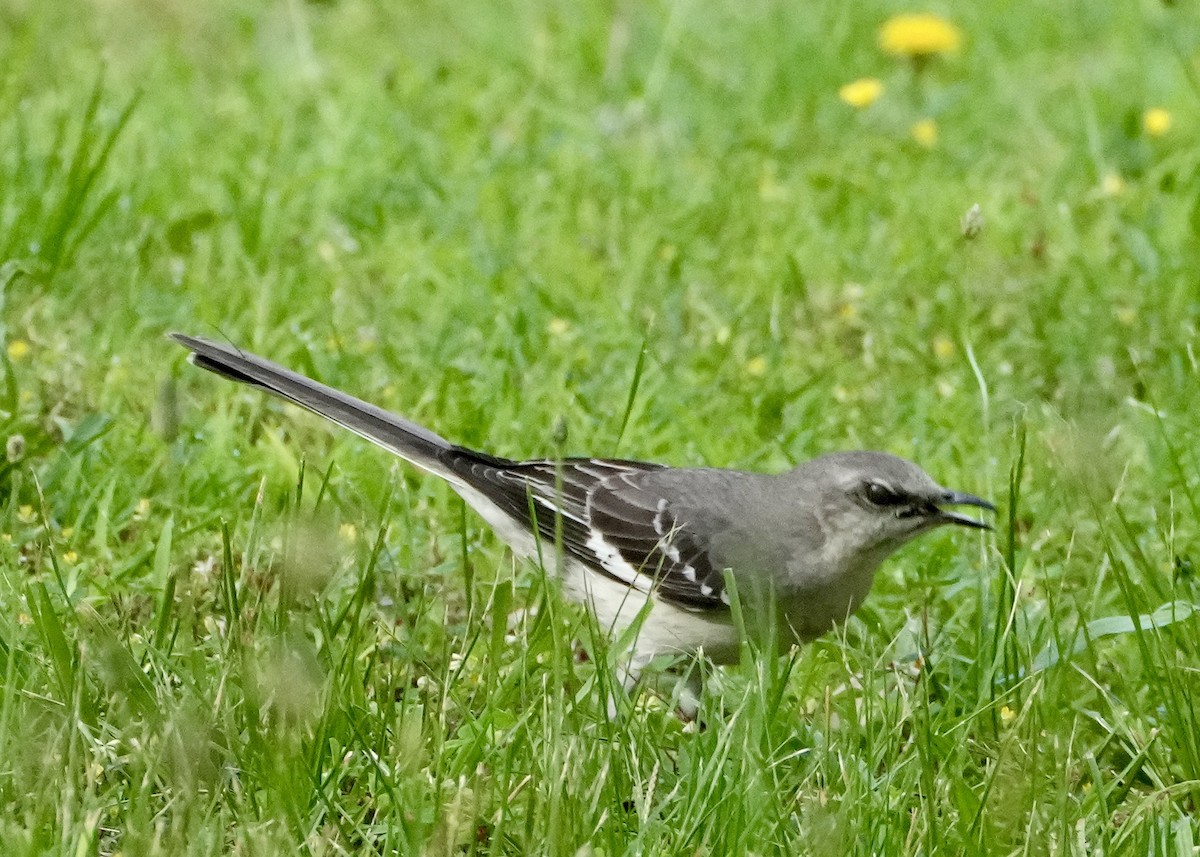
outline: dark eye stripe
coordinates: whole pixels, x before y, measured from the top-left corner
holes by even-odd
[[[863,489],[864,496],[874,506],[887,507],[907,504],[909,500],[885,484],[878,482],[868,482]]]

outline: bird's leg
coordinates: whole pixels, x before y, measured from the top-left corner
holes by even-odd
[[[703,661],[696,659],[689,664],[684,672],[679,678],[672,696],[675,702],[676,713],[680,720],[690,723],[696,720],[704,690],[705,670]]]
[[[614,667],[614,673],[620,684],[620,692],[613,686],[612,691],[608,696],[607,704],[609,716],[619,717],[618,694],[623,694],[628,703],[632,704],[642,678],[642,674],[651,659],[650,655],[646,653],[640,653],[635,650],[626,656],[619,659]]]
[[[696,719],[696,715],[700,713],[700,702],[704,696],[704,670],[699,660],[696,662],[679,683],[677,688],[679,696],[676,707],[676,712],[680,719],[690,723]]]
[[[624,690],[630,700],[635,699],[640,684],[647,683],[653,692],[672,705],[679,719],[690,723],[696,719],[702,698],[705,678],[705,662],[700,658],[691,659],[681,664],[660,670],[651,665],[653,658],[636,653],[618,663],[616,669]],[[647,666],[651,668],[649,680],[645,682]],[[615,700],[610,699],[609,705],[612,712]]]

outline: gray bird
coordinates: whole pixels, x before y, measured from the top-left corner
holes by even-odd
[[[636,624],[635,637],[622,667],[626,686],[632,686],[648,662],[660,655],[705,657],[717,664],[738,661],[739,641],[726,574],[731,575],[746,629],[770,629],[784,647],[816,638],[853,613],[867,596],[880,563],[912,538],[947,524],[987,530],[988,524],[947,508],[966,505],[994,511],[992,504],[976,496],[943,488],[914,463],[884,452],[856,451],[825,454],[778,476],[713,468],[674,468],[647,462],[590,458],[514,461],[461,447],[408,420],[235,347],[173,332],[169,337],[189,350],[193,365],[270,392],[329,419],[445,480],[477,511],[517,555],[541,561],[560,580],[564,594],[591,609],[602,629],[614,639]]]

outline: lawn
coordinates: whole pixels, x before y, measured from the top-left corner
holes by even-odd
[[[1195,854],[1200,843],[1200,356],[1200,21],[1190,3],[940,3],[931,8],[955,27],[944,53],[909,57],[879,33],[902,3],[498,2],[343,0],[9,0],[0,7],[0,441],[0,841],[4,855],[414,854],[691,855]],[[163,334],[172,329],[232,341],[422,422],[455,441],[512,457],[594,454],[777,472],[824,451],[872,447],[915,459],[943,483],[997,501],[995,532],[940,532],[908,546],[882,568],[867,606],[840,631],[796,652],[752,651],[710,680],[699,724],[685,724],[652,692],[618,722],[607,717],[604,645],[536,567],[513,559],[448,487],[318,419],[192,368]]]

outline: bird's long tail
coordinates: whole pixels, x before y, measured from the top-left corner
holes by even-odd
[[[233,346],[173,332],[168,337],[191,351],[190,360],[195,365],[229,379],[265,390],[332,421],[433,473],[456,481],[445,462],[456,453],[465,452],[431,431],[404,418],[287,369],[263,358]]]

